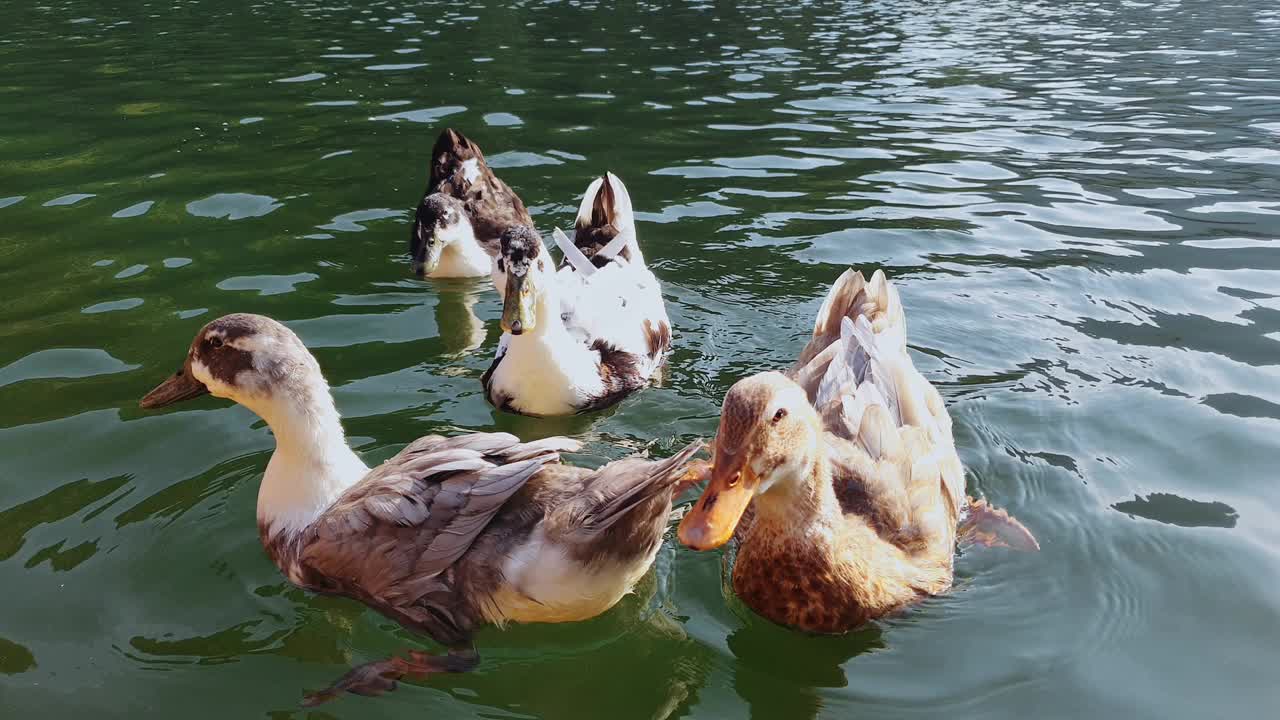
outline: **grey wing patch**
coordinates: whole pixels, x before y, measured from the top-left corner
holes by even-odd
[[[549,536],[567,544],[573,554],[586,564],[592,565],[605,558],[624,561],[646,556],[661,539],[670,509],[672,492],[686,463],[703,446],[698,440],[665,460],[655,461],[632,458],[615,461],[583,478],[581,485],[566,483],[569,489],[548,522]]]
[[[520,443],[515,436],[504,433],[481,433],[448,438],[434,436],[420,439],[372,472],[335,502],[304,534],[299,544],[297,564],[307,587],[358,598],[444,642],[466,632],[477,613],[454,585],[450,569],[459,562],[509,499],[546,464],[558,461],[558,450],[570,442]],[[510,461],[514,455],[525,459]]]

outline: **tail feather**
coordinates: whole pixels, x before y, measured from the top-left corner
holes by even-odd
[[[696,452],[704,445],[700,440],[690,444],[670,457],[657,462],[635,461],[637,467],[628,461],[619,461],[617,469],[622,471],[622,476],[616,478],[621,486],[611,493],[606,489],[606,497],[590,511],[580,529],[592,534],[604,531],[627,515],[630,510],[663,491],[670,492],[684,475],[680,472]],[[634,477],[636,472],[643,473],[643,477]],[[609,465],[601,473],[608,473]],[[598,481],[606,480],[602,476]]]
[[[812,337],[793,366],[790,375],[808,391],[810,399],[817,399],[819,391],[829,373],[829,363],[840,362],[838,373],[848,370],[856,375],[862,369],[848,358],[838,360],[852,349],[832,347],[841,342],[842,326],[845,320],[853,321],[856,337],[859,318],[868,324],[865,336],[874,338],[874,344],[860,340],[861,345],[873,345],[885,354],[905,349],[905,316],[896,290],[878,269],[868,282],[860,272],[850,267],[833,284],[816,316]],[[829,392],[839,392],[842,385],[828,385]]]
[[[451,128],[446,128],[439,136],[432,150],[429,189],[435,189],[439,184],[452,178],[468,160],[476,160],[479,165],[485,165],[485,159],[478,145],[459,132]]]
[[[576,219],[574,244],[599,267],[616,257],[622,257],[630,262],[643,264],[644,260],[637,241],[631,198],[625,186],[617,176],[607,171],[604,176],[596,179],[590,184],[581,201]]]

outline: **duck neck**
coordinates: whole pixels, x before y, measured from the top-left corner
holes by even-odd
[[[575,412],[596,397],[603,395],[605,387],[601,374],[601,354],[568,329],[561,315],[561,306],[558,295],[546,287],[540,294],[535,310],[538,320],[534,327],[519,335],[504,334],[507,344],[498,372],[498,385],[512,395],[520,412],[538,415],[557,415]]]
[[[449,233],[441,252],[439,265],[432,274],[433,277],[470,277],[486,275],[490,272],[492,259],[480,244],[469,221],[463,218],[456,228]]]
[[[771,528],[775,530],[784,530],[789,536],[799,531],[825,534],[831,531],[842,516],[839,502],[834,491],[830,466],[823,453],[807,453],[801,462],[797,463],[792,477],[781,479],[756,498],[757,518],[754,528]]]
[[[347,489],[363,478],[369,469],[347,445],[339,416],[324,378],[318,372],[313,375],[302,373],[292,376],[298,380],[276,390],[265,401],[244,403],[266,421],[276,439],[276,448],[269,462],[259,492],[257,516],[265,540],[283,533],[297,533],[307,527]]]

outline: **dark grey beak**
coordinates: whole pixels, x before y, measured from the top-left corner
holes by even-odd
[[[209,393],[207,387],[193,377],[188,368],[184,367],[152,390],[140,400],[140,407],[144,409],[151,409],[164,407],[179,402],[192,399]]]

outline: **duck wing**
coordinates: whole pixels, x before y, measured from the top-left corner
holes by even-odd
[[[669,515],[673,491],[692,457],[704,444],[696,440],[668,458],[656,461],[637,458],[630,458],[614,461],[573,483],[565,482],[561,488],[564,496],[546,520],[547,537],[574,548],[574,553],[589,567],[606,560],[623,561],[647,555],[660,540]],[[552,468],[553,477],[572,468]]]
[[[460,560],[506,502],[543,467],[558,462],[560,452],[578,448],[578,442],[563,437],[524,443],[506,433],[482,433],[453,437],[429,436],[420,439],[369,473],[367,477],[346,492],[309,527],[300,541],[298,560],[307,585],[322,591],[355,597],[448,643],[467,634],[472,620],[458,609],[449,569]]]
[[[878,338],[877,346],[888,352],[905,351],[906,321],[896,289],[889,283],[881,271],[877,270],[869,283],[860,272],[850,268],[843,273],[831,287],[817,315],[811,338],[786,374],[805,389],[811,401],[815,401],[819,385],[826,374],[830,362],[845,350],[841,342],[843,321],[847,319],[854,321],[861,316],[865,317],[872,331]]]
[[[496,176],[487,163],[478,145],[450,127],[442,132],[433,148],[430,177],[426,194],[442,192],[462,200],[477,237],[488,246],[495,242],[502,232],[513,225],[533,225],[532,220],[522,200],[506,183]]]
[[[897,291],[879,270],[867,282],[860,273],[849,270],[835,283],[819,313],[813,336],[790,373],[805,389],[822,418],[828,437],[828,455],[835,469],[836,488],[846,511],[866,517],[881,535],[907,549],[954,541],[954,522],[964,502],[964,477],[952,436],[950,418],[936,389],[916,370],[907,351],[905,317]]]

